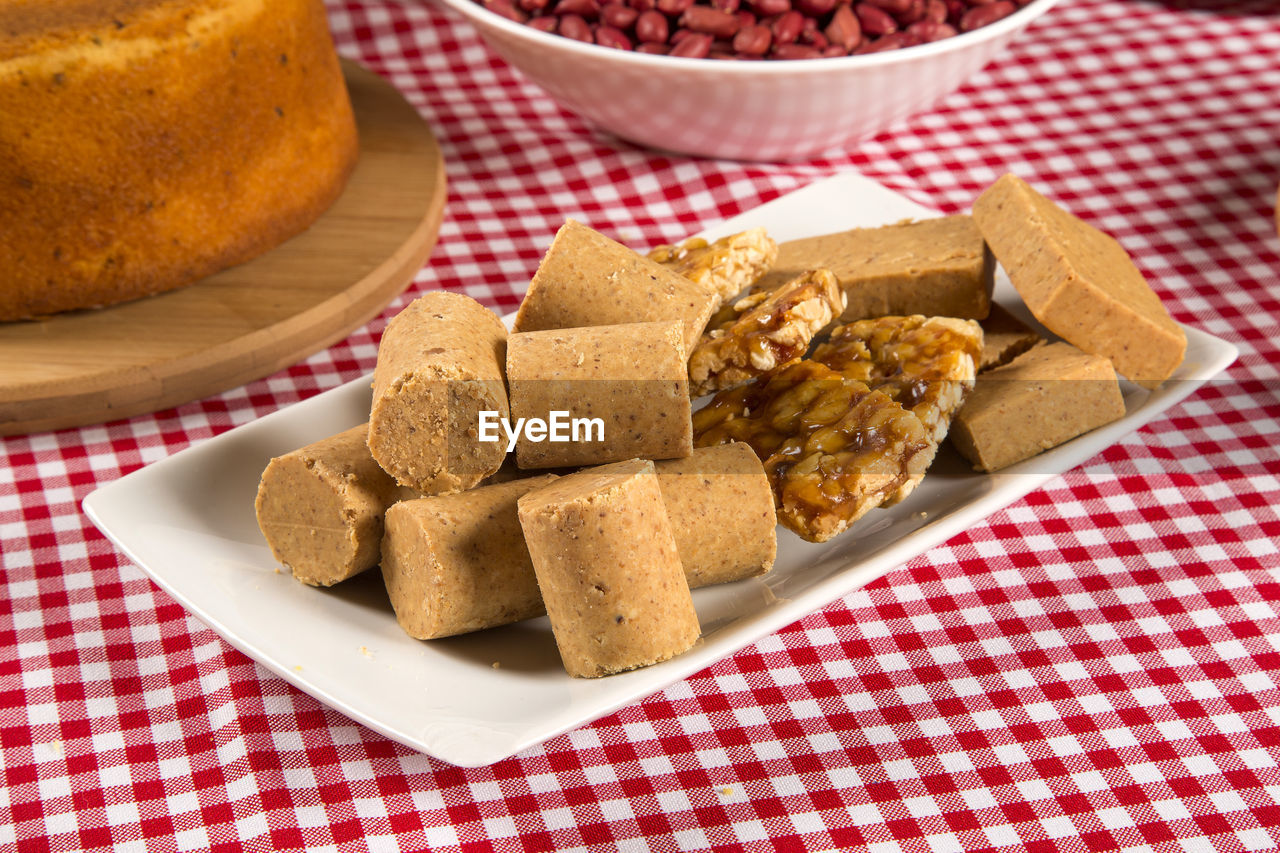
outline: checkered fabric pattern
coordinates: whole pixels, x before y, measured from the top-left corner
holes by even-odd
[[[745,164],[657,155],[594,132],[493,56],[468,28],[420,1],[332,3],[338,48],[391,80],[433,126],[447,158],[450,198],[437,249],[409,292],[367,327],[288,370],[212,398],[120,423],[3,440],[0,470],[0,774],[0,850],[567,850],[1176,851],[1226,853],[1280,849],[1280,378],[1280,242],[1271,216],[1280,169],[1280,15],[1273,0],[1063,0],[1006,54],[936,108],[842,154],[803,163]],[[390,742],[288,686],[224,643],[125,561],[80,513],[79,503],[95,486],[371,370],[384,321],[420,292],[441,286],[511,310],[558,224],[570,215],[640,246],[671,240],[847,168],[944,212],[960,212],[998,175],[1012,170],[1123,242],[1179,320],[1237,343],[1242,356],[1227,374],[1151,425],[908,565],[662,692],[491,767],[463,771]]]

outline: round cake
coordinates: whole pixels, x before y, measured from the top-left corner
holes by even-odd
[[[305,229],[338,197],[358,156],[355,122],[321,0],[7,0],[0,4],[0,321],[26,319],[73,309],[103,306],[177,288],[261,254]]]

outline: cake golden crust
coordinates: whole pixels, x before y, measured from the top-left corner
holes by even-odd
[[[72,309],[101,306],[173,289],[263,253],[305,229],[338,198],[357,157],[355,122],[320,0],[112,0],[16,0],[0,6],[0,123],[0,197],[0,320],[23,319]]]

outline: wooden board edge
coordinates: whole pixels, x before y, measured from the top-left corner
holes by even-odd
[[[133,366],[92,376],[84,389],[85,378],[45,384],[39,397],[25,392],[21,399],[0,400],[5,419],[0,422],[0,436],[22,435],[111,422],[163,410],[220,393],[274,373],[336,343],[372,319],[408,288],[436,245],[447,199],[447,173],[437,140],[424,122],[422,127],[434,161],[436,194],[415,229],[393,254],[343,292],[267,328],[260,329],[207,350],[158,365]],[[344,73],[368,75],[390,86],[376,74],[351,61],[343,59]],[[68,393],[65,386],[75,384],[83,387],[78,393]]]

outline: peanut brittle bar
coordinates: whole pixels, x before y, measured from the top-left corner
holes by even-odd
[[[834,329],[828,340],[815,348],[813,359],[831,368],[847,378],[864,382],[887,395],[917,416],[923,425],[930,447],[927,454],[929,462],[947,433],[953,416],[975,382],[977,361],[981,357],[983,336],[981,327],[971,320],[914,315],[856,321]],[[905,498],[923,479],[923,470],[917,477],[907,480],[886,503],[893,504]]]
[[[931,456],[925,430],[918,418],[886,395],[816,362],[797,359],[745,386],[719,392],[708,405],[694,415],[695,445],[702,447],[736,441],[747,442],[762,460],[773,489],[779,521],[807,541],[822,542],[831,539],[898,490],[903,483],[922,474]]]
[[[693,351],[689,361],[691,396],[698,396],[742,384],[806,353],[813,337],[843,311],[844,295],[832,273],[821,269],[806,272],[771,292],[750,295],[721,308]]]
[[[720,294],[722,300],[727,301],[752,285],[769,270],[776,258],[778,249],[776,242],[768,236],[764,228],[755,228],[709,242],[701,238],[691,238],[675,245],[666,244],[655,247],[649,254],[649,258],[696,282],[710,286]]]

